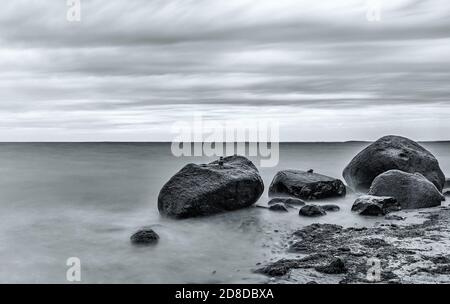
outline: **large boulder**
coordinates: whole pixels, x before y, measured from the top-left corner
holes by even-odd
[[[167,216],[174,218],[186,218],[209,215],[226,211],[230,211],[248,207],[255,203],[260,197],[264,190],[264,185],[260,175],[257,169],[251,161],[242,156],[231,156],[208,164],[188,164],[177,173],[164,185],[159,194],[158,201],[158,208],[161,214]]]
[[[419,173],[412,174],[398,170],[390,170],[381,174],[375,178],[369,190],[368,194],[378,196],[387,196],[394,197],[403,209],[425,208],[430,207],[439,206],[445,198],[437,188],[429,180]]]
[[[358,212],[359,214],[364,215],[372,216],[385,215],[391,212],[401,210],[401,206],[394,197],[382,196],[364,195],[357,198],[352,207],[352,211]]]
[[[285,170],[277,173],[272,182],[269,189],[269,196],[282,196],[282,195],[295,197],[308,200],[321,199],[333,197],[345,196],[346,192],[346,188],[341,180],[315,173],[296,170]]]
[[[352,160],[343,171],[344,178],[349,186],[358,191],[366,191],[371,185],[373,180],[382,173],[394,169],[396,169],[410,173],[421,173],[436,186],[438,190],[442,191],[445,181],[445,177],[439,166],[439,164],[435,157],[427,150],[417,143],[409,139],[398,136],[385,136],[368,146],[356,156]]]

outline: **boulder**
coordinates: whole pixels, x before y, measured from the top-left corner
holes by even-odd
[[[255,203],[260,197],[264,190],[264,185],[261,177],[257,169],[251,161],[244,157],[235,155],[207,164],[189,164],[184,167],[177,173],[164,185],[159,194],[158,201],[158,208],[161,214],[170,217],[178,219],[210,215],[226,211],[230,211],[248,207]]]
[[[395,169],[411,173],[421,173],[436,186],[438,190],[442,191],[445,181],[445,177],[435,157],[427,150],[417,143],[409,139],[398,136],[385,136],[370,145],[354,157],[344,170],[343,175],[348,185],[355,190],[365,192],[371,185],[373,180],[379,175],[384,172]]]
[[[450,189],[448,189],[443,192],[444,196],[450,196]]]
[[[362,215],[374,216],[385,215],[391,212],[401,210],[401,206],[395,198],[391,197],[383,196],[378,196],[364,195],[357,198],[352,207],[352,211],[357,212]]]
[[[268,209],[272,211],[287,212],[288,212],[288,210],[284,204],[278,203],[276,204],[274,204],[270,205]]]
[[[303,206],[306,204],[303,200],[295,198],[283,197],[275,197],[277,198],[272,198],[268,203],[268,205],[279,204],[283,204],[291,206]]]
[[[159,239],[159,235],[151,229],[149,228],[144,228],[134,233],[130,238],[130,239],[133,244],[140,245],[148,245],[157,243]]]
[[[432,183],[420,173],[411,174],[398,170],[390,170],[381,174],[375,178],[367,194],[377,196],[389,196],[395,198],[402,208],[403,209],[428,208],[429,207],[439,206],[445,198],[435,186],[433,183]]]
[[[296,170],[285,170],[277,173],[274,178],[270,186],[269,191],[269,196],[291,196],[302,199],[309,200],[321,199],[333,197],[345,196],[346,192],[346,188],[341,180],[315,173],[307,172]]]
[[[299,215],[303,216],[314,217],[326,215],[326,214],[325,210],[321,207],[316,205],[306,205],[301,208],[299,212]]]
[[[328,204],[324,205],[320,205],[321,208],[326,211],[330,211],[335,212],[340,210],[340,207],[336,205],[332,204]]]

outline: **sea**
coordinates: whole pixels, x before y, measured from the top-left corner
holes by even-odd
[[[187,163],[206,163],[216,159],[210,157],[177,157],[173,155],[170,143],[0,143],[0,283],[72,283],[70,258],[76,258],[80,263],[80,283],[266,283],[268,278],[253,271],[261,265],[289,255],[286,250],[286,237],[290,232],[315,222],[339,224],[345,226],[372,225],[381,219],[357,216],[349,210],[357,194],[349,193],[345,198],[324,201],[340,205],[341,210],[319,218],[300,217],[297,210],[292,209],[287,214],[254,207],[212,216],[185,220],[173,220],[161,217],[157,208],[157,197],[163,184]],[[258,167],[265,184],[265,192],[256,204],[265,207],[268,201],[267,189],[277,171],[285,169],[313,170],[318,173],[341,178],[343,169],[353,156],[370,143],[364,142],[340,143],[282,143],[279,147],[279,163],[273,167],[259,167],[259,157],[249,157]],[[435,155],[446,175],[450,175],[450,142],[427,142],[422,144]],[[137,247],[130,244],[130,236],[141,227],[150,227],[161,236],[156,246]]]

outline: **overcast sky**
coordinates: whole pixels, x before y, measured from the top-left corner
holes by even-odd
[[[92,141],[148,141],[171,140],[174,136],[170,131],[174,122],[193,119],[194,114],[201,114],[205,119],[218,122],[270,118],[279,120],[281,140],[309,141],[371,140],[386,134],[399,134],[422,140],[450,140],[450,2],[446,0],[382,0],[381,22],[368,22],[367,17],[368,1],[346,0],[106,0],[81,0],[81,22],[68,22],[66,0],[2,1],[0,13],[0,141]]]

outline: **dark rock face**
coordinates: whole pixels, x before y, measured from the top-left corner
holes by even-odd
[[[316,173],[312,173],[296,170],[285,170],[277,173],[274,178],[270,186],[269,191],[269,196],[281,196],[285,195],[307,200],[321,199],[333,197],[345,196],[346,192],[346,188],[341,180],[322,175]]]
[[[371,185],[373,180],[379,175],[387,171],[395,169],[411,173],[421,173],[436,186],[438,190],[442,191],[445,181],[445,177],[439,166],[439,164],[435,157],[428,151],[417,143],[409,139],[398,136],[385,136],[370,145],[353,158],[344,170],[343,175],[348,185],[352,188],[359,191],[366,191]]]
[[[277,198],[272,198],[268,203],[268,205],[279,204],[283,204],[293,206],[303,206],[306,204],[303,200],[294,198],[284,197],[275,197]]]
[[[427,208],[430,207],[439,206],[445,198],[435,186],[429,180],[419,173],[412,174],[397,170],[390,170],[376,177],[372,184],[368,193],[369,195],[394,197],[403,209]]]
[[[130,238],[131,242],[134,244],[139,245],[149,245],[157,243],[159,239],[159,235],[151,229],[149,228],[144,228],[134,233]]]
[[[160,192],[158,199],[158,208],[161,214],[167,216],[174,218],[185,218],[209,215],[226,211],[230,211],[248,207],[255,203],[263,193],[264,185],[260,175],[257,169],[251,161],[244,157],[240,156],[230,156],[222,159],[220,165],[218,161],[207,164],[198,165],[196,164],[188,164],[172,177],[163,187]]]
[[[323,210],[328,211],[330,211],[335,212],[340,210],[340,207],[336,205],[330,204],[325,204],[327,205],[322,205],[320,206]]]
[[[362,215],[373,216],[385,215],[391,212],[401,210],[401,206],[394,197],[379,196],[363,195],[356,199],[352,207],[352,211],[357,212]]]
[[[273,211],[284,212],[288,212],[288,209],[284,206],[286,205],[282,204],[276,203],[278,204],[273,204],[269,206],[269,210]]]
[[[450,188],[450,178],[447,178],[445,181],[444,189],[445,188]]]
[[[314,217],[326,215],[326,214],[325,210],[321,207],[316,205],[306,205],[301,208],[299,212],[299,215],[303,216]]]

